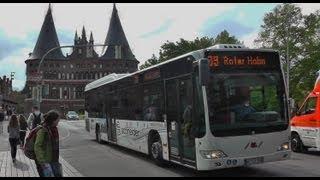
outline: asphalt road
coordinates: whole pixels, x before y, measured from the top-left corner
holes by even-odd
[[[60,155],[81,173],[85,176],[127,176],[131,177],[136,176],[174,176],[226,176],[230,177],[249,176],[253,177],[266,176],[320,176],[320,152],[316,152],[312,151],[308,153],[304,154],[293,153],[290,160],[262,164],[249,167],[243,167],[219,170],[207,172],[195,172],[194,170],[170,163],[167,167],[160,167],[154,164],[146,155],[123,148],[115,145],[111,145],[106,143],[98,144],[85,130],[83,121],[64,121],[62,120],[59,125],[61,139],[60,146]]]

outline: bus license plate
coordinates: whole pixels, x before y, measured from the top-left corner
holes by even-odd
[[[263,157],[255,157],[257,158],[253,158],[245,159],[245,165],[250,165],[263,163],[264,159]]]

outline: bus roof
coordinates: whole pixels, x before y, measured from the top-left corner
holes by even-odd
[[[85,90],[85,92],[110,83],[124,78],[133,75],[149,70],[154,68],[171,62],[191,55],[192,56],[196,59],[200,59],[204,57],[204,53],[207,51],[213,50],[213,51],[217,50],[222,51],[251,51],[272,52],[277,52],[276,50],[270,49],[252,49],[248,48],[241,44],[217,44],[215,45],[207,48],[194,51],[190,52],[174,58],[168,60],[160,63],[138,71],[132,73],[120,74],[113,73],[94,81],[86,85]]]
[[[125,74],[119,74],[113,73],[111,74],[110,74],[94,81],[90,83],[85,86],[85,91],[88,91],[97,87],[100,87],[101,86],[109,83],[116,80],[121,79],[121,77],[123,77],[129,75],[129,73]]]

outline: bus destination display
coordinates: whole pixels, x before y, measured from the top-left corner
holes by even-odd
[[[211,69],[240,68],[270,68],[275,66],[278,62],[271,62],[269,61],[276,60],[274,54],[275,53],[259,53],[255,54],[251,53],[247,54],[243,53],[238,54],[234,53],[229,54],[225,53],[222,54],[218,53],[217,54],[213,53],[209,55],[208,54],[209,66]]]

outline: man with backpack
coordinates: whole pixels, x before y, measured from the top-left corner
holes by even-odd
[[[29,116],[27,122],[28,126],[30,130],[30,134],[34,133],[32,132],[36,133],[38,131],[35,128],[43,122],[44,120],[43,114],[40,112],[38,106],[33,106],[32,111]],[[38,172],[41,177],[42,175],[42,171],[41,167],[37,161],[35,161],[36,167]],[[34,129],[35,129],[35,131],[31,131]]]
[[[63,173],[62,167],[59,161],[59,135],[57,126],[59,122],[60,118],[60,112],[52,110],[44,115],[44,121],[30,132],[26,140],[24,151],[24,154],[29,158],[34,160],[40,177],[62,177]]]
[[[30,129],[32,130],[33,129],[39,125],[44,120],[43,115],[39,110],[40,109],[36,106],[35,105],[32,109],[32,113],[30,113],[30,114],[27,121],[29,128]]]

